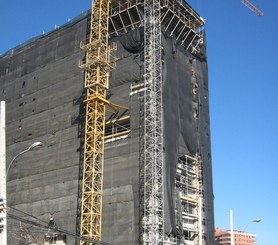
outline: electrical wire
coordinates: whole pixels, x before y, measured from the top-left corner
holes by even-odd
[[[62,229],[56,228],[51,228],[47,225],[43,225],[38,223],[37,222],[26,219],[13,214],[8,213],[7,216],[12,219],[19,221],[23,223],[33,225],[33,226],[43,228],[54,231],[77,238],[80,240],[88,242],[94,244],[109,245],[113,245],[113,244],[97,240],[93,239],[89,239],[70,232]],[[33,218],[35,216],[25,213],[27,215]],[[36,219],[38,219],[37,217]]]
[[[37,217],[27,213],[16,208],[8,206],[8,208],[22,213],[37,220],[46,224],[47,224],[49,223],[45,221],[40,219]]]

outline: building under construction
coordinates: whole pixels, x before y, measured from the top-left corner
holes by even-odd
[[[37,151],[28,152],[16,160],[7,173],[8,244],[22,244],[29,237],[48,236],[47,226],[50,216],[57,223],[50,233],[62,235],[65,244],[98,244],[170,244],[209,245],[214,243],[214,225],[210,134],[206,46],[203,18],[184,0],[120,0],[114,1],[98,0],[93,2],[92,10],[79,16],[58,29],[31,40],[9,51],[0,57],[0,99],[6,101],[7,121],[6,131],[7,145],[7,165],[15,155],[24,150],[34,142],[43,142],[43,147]]]

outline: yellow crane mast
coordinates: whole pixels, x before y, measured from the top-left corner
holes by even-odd
[[[86,63],[82,65],[85,70],[86,106],[86,114],[84,146],[83,178],[82,185],[81,215],[80,234],[82,237],[90,239],[101,240],[102,212],[103,171],[104,155],[105,112],[105,105],[109,103],[106,99],[106,94],[109,86],[110,56],[110,50],[108,42],[109,6],[111,1],[107,0],[92,0],[92,7],[90,33],[89,40],[81,43],[81,48],[86,51]],[[85,241],[81,241],[80,244],[92,244]]]

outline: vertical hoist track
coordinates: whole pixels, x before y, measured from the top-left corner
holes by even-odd
[[[142,229],[141,240],[143,245],[157,245],[164,244],[164,205],[163,194],[164,190],[163,171],[164,167],[163,138],[162,87],[162,57],[161,30],[160,13],[161,9],[160,0],[145,0],[144,4],[144,82],[145,88],[143,98],[143,134],[142,138],[144,147],[142,148],[141,157],[143,164],[141,175],[143,179],[141,188],[143,193],[141,204],[143,208],[142,216]]]

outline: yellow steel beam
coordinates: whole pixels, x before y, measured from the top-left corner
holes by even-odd
[[[106,136],[105,135],[105,139],[107,139],[120,136],[125,135],[130,133],[130,130],[126,130],[121,132],[116,133]]]
[[[109,72],[110,68],[109,61],[110,52],[108,42],[108,22],[110,0],[97,0],[92,2],[92,10],[89,42],[86,45],[86,64],[84,65],[85,71],[85,83],[87,100],[85,100],[86,106],[86,111],[85,134],[83,171],[82,192],[81,214],[80,235],[85,238],[101,240],[102,212],[103,171],[104,153],[105,112],[106,96],[107,90],[109,86]],[[80,245],[87,245],[92,243],[81,241]]]
[[[109,124],[111,124],[113,122],[119,122],[130,118],[130,115],[128,115],[118,118],[106,121],[106,125]]]
[[[198,199],[191,198],[187,196],[181,195],[180,198],[188,201],[194,203],[198,203]]]

